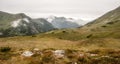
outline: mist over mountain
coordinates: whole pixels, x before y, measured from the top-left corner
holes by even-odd
[[[79,23],[84,21],[80,20],[79,21],[72,18],[59,17],[53,16],[51,16],[47,18],[47,21],[50,22],[51,22],[51,23],[54,27],[59,29],[66,28],[76,28],[82,26],[82,23]]]
[[[15,14],[8,13],[0,11],[0,35],[3,36],[9,36],[24,35],[30,35],[37,34],[43,32],[45,32],[56,29],[71,28],[76,28],[81,26],[82,24],[77,23],[80,21],[77,21],[71,18],[59,17],[57,17],[53,16],[46,19],[47,18],[40,18],[34,19],[28,16],[23,13]]]

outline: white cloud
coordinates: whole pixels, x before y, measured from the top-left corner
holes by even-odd
[[[59,15],[62,16],[74,17],[79,18],[84,18],[82,19],[86,18],[86,19],[90,18],[92,19],[88,19],[91,20],[93,19],[91,18],[96,18],[113,9],[119,6],[120,2],[120,0],[0,0],[0,9],[1,11],[5,11],[15,13],[19,13],[24,12],[33,17],[33,16],[36,17],[42,17],[42,15],[44,16],[49,14],[53,14],[59,16]]]

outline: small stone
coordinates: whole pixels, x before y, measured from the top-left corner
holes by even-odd
[[[86,54],[80,53],[82,54],[79,54],[80,57],[82,57]]]
[[[37,48],[32,49],[35,51],[39,51],[39,49]]]
[[[77,64],[77,62],[73,63],[76,64]]]
[[[100,56],[103,57],[109,58],[110,56],[105,55],[107,56]]]
[[[63,58],[65,53],[65,51],[63,50],[57,50],[53,51],[53,52],[57,59],[58,58]]]
[[[98,54],[90,54],[90,56],[98,56]]]
[[[31,57],[34,53],[30,51],[24,51],[22,54],[22,56],[29,57]]]

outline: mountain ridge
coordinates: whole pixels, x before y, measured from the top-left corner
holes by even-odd
[[[56,29],[61,29],[66,28],[64,29],[69,28],[76,28],[82,26],[80,25],[75,22],[74,23],[74,19],[62,17],[57,17],[55,16],[50,18],[50,22],[48,18],[47,19],[45,18],[37,18],[35,19],[30,17],[23,13],[14,14],[0,11],[0,30],[1,36],[10,36],[25,35],[31,35],[40,33],[45,32]]]
[[[58,29],[64,29],[64,28],[76,28],[82,26],[82,24],[80,25],[80,23],[77,22],[81,22],[74,19],[73,18],[57,17],[56,16],[51,16],[47,18],[48,22],[51,22],[51,23],[55,28],[58,28]],[[82,20],[81,21],[82,21]]]
[[[114,22],[118,20],[119,22],[120,18],[120,6],[118,7],[117,8],[106,13],[102,16],[87,24],[82,28],[93,28],[99,26],[99,27],[104,25],[110,22]],[[94,24],[94,25],[93,26],[93,24]]]
[[[37,29],[35,20],[31,18],[23,13],[14,14],[10,14],[5,12],[0,12],[0,29],[1,35],[3,32],[3,35],[0,36],[8,36],[23,35],[28,35],[37,34],[37,33],[49,31],[50,29],[46,30],[48,29],[47,28],[45,29]],[[50,22],[44,22],[47,23],[47,26],[50,28],[52,29],[50,30],[54,29],[54,27],[49,25],[48,24]],[[38,21],[41,22],[41,21],[42,20]],[[41,27],[43,27],[42,25]]]

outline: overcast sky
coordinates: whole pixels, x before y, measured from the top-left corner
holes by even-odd
[[[120,6],[120,0],[0,0],[0,11],[3,11],[13,13],[24,13],[30,16],[31,17],[35,18],[42,17],[47,17],[51,15],[60,16],[68,17],[72,17],[78,19],[88,20],[92,20],[102,15],[107,12],[116,8],[119,6]]]

